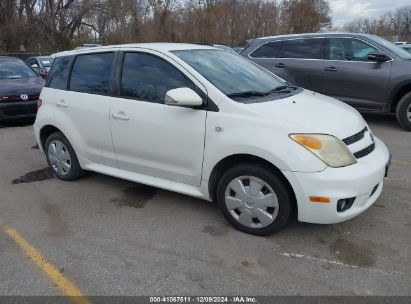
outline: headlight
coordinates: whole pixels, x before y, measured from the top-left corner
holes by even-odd
[[[354,156],[343,142],[334,136],[322,134],[290,134],[290,138],[310,151],[330,167],[342,167],[354,164],[357,162]]]

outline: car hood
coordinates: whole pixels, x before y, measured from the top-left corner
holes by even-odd
[[[44,79],[40,77],[29,77],[31,78],[8,79],[0,79],[0,97],[5,96],[11,96],[23,94],[27,94],[32,95],[39,94],[45,83]]]
[[[366,124],[360,113],[349,105],[332,98],[306,90],[288,98],[274,100],[260,103],[248,104],[251,108],[260,112],[265,115],[274,116],[292,123],[300,127],[304,131],[297,131],[300,132],[315,133],[330,134],[340,139],[343,139],[356,133],[362,130]]]

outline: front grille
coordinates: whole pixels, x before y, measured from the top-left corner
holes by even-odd
[[[353,135],[342,140],[346,145],[350,145],[359,141],[364,138],[365,134],[365,133],[368,129],[366,126],[363,130]]]
[[[356,159],[362,158],[368,155],[374,151],[375,147],[375,143],[374,138],[371,132],[369,131],[367,126],[359,132],[342,140],[347,146],[353,154]],[[360,149],[362,150],[357,151],[355,150]],[[356,143],[359,143],[355,145],[352,145]],[[367,146],[365,148],[365,145],[369,145]],[[370,139],[368,139],[369,135]],[[369,143],[372,142],[372,144]],[[367,138],[366,137],[367,134]]]
[[[3,109],[3,113],[8,116],[18,116],[23,115],[36,114],[36,106],[34,106],[29,108],[27,107],[16,108],[8,109]]]
[[[373,151],[374,151],[375,147],[375,143],[374,143],[369,146],[357,152],[353,153],[354,156],[358,159],[364,157],[368,155]]]

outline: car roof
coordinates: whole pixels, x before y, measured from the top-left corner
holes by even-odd
[[[110,45],[106,46],[85,48],[80,49],[61,52],[55,54],[55,57],[74,55],[79,54],[94,53],[100,51],[124,48],[135,48],[151,50],[164,51],[188,50],[203,49],[216,49],[215,47],[207,45],[203,45],[186,43],[131,43],[133,44]]]
[[[0,56],[0,61],[22,61],[22,60],[16,57],[8,56]]]
[[[256,38],[256,40],[272,39],[277,38],[283,39],[284,38],[289,38],[308,37],[329,36],[345,36],[350,35],[348,36],[366,37],[370,37],[373,35],[359,33],[339,32],[315,32],[317,33],[312,33],[292,34],[282,35],[268,36]]]

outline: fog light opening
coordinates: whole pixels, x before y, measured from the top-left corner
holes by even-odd
[[[350,198],[342,199],[338,200],[337,205],[337,212],[343,212],[351,208],[355,200],[355,196],[354,198]]]

